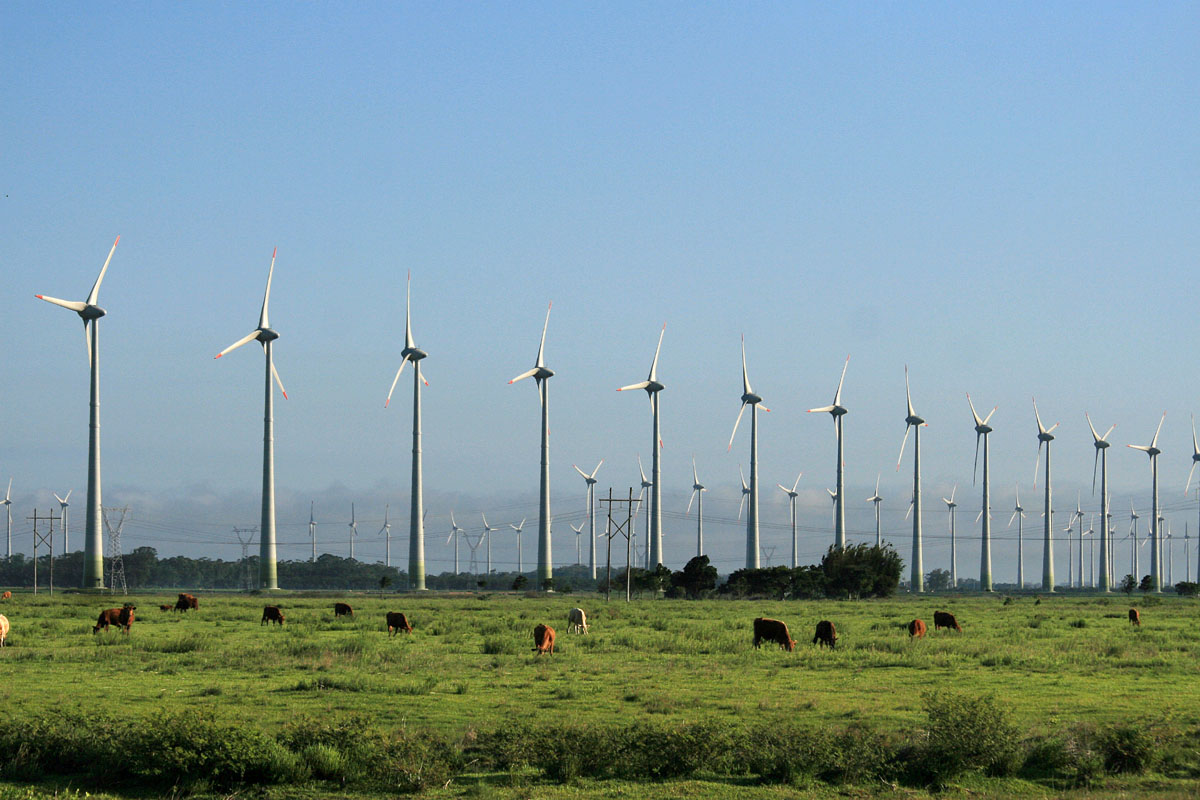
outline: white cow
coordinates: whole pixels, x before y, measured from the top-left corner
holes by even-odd
[[[580,608],[574,608],[570,610],[568,618],[568,632],[577,632],[588,633],[588,626],[585,612]]]
[[[10,629],[10,625],[8,620],[4,615],[0,615],[0,647],[5,646],[5,641]]]

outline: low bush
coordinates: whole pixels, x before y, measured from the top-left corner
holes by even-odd
[[[978,696],[949,691],[925,693],[928,718],[927,738],[920,763],[933,782],[941,783],[969,770],[982,770],[993,776],[1010,775],[1017,767],[1020,751],[1019,731],[1009,719],[1007,711],[990,695]]]
[[[1118,725],[1102,732],[1098,738],[1097,748],[1102,758],[1105,771],[1112,773],[1142,773],[1156,762],[1159,748],[1152,731],[1144,724],[1131,723]]]

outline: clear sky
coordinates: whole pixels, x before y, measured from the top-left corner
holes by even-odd
[[[79,532],[86,483],[87,361],[78,318],[32,296],[85,297],[116,234],[122,237],[100,295],[104,503],[134,506],[125,545],[228,558],[241,554],[229,528],[258,522],[263,360],[254,346],[213,362],[212,355],[255,328],[272,247],[279,246],[271,306],[278,367],[291,399],[275,404],[281,558],[306,555],[309,500],[316,500],[321,549],[345,555],[350,501],[358,503],[360,559],[382,558],[382,506],[391,503],[395,553],[406,552],[411,400],[407,387],[382,408],[403,344],[405,273],[411,269],[415,340],[428,351],[424,425],[430,572],[448,569],[449,510],[472,525],[536,518],[539,414],[533,384],[506,384],[533,364],[547,301],[554,301],[545,351],[551,379],[551,466],[557,564],[575,561],[569,522],[582,518],[584,483],[570,467],[605,460],[598,490],[637,485],[637,453],[649,466],[651,430],[646,398],[612,391],[645,377],[661,324],[668,324],[661,357],[666,559],[676,569],[694,552],[694,521],[684,518],[693,452],[706,486],[706,540],[720,570],[740,567],[745,535],[737,523],[738,465],[748,459],[748,426],[726,452],[740,397],[739,335],[745,334],[751,381],[772,411],[761,418],[762,536],[778,564],[788,553],[784,484],[801,472],[802,557],[812,561],[828,546],[835,451],[830,418],[804,411],[830,402],[846,354],[848,524],[854,541],[874,529],[868,498],[879,473],[887,534],[907,559],[911,457],[895,470],[904,424],[904,364],[922,415],[927,569],[947,565],[946,516],[939,499],[958,483],[961,574],[978,575],[978,487],[970,486],[974,438],[965,392],[995,414],[992,444],[997,580],[1013,579],[1012,488],[1020,482],[1029,531],[1041,527],[1032,479],[1037,447],[1031,396],[1056,432],[1055,507],[1091,509],[1092,444],[1083,413],[1114,431],[1110,468],[1121,537],[1131,499],[1149,517],[1148,459],[1123,445],[1148,442],[1163,411],[1162,495],[1177,536],[1197,510],[1182,494],[1191,458],[1189,415],[1200,406],[1188,343],[1194,339],[1200,171],[1200,9],[1194,4],[483,4],[353,3],[56,4],[9,2],[0,7],[0,364],[0,477],[12,476],[18,550],[29,551],[27,515],[71,487]],[[495,544],[497,562],[515,561],[511,537]],[[1040,575],[1040,547],[1026,568]]]

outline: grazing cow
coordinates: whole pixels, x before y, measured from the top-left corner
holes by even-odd
[[[10,625],[8,620],[4,615],[0,614],[0,647],[5,646],[5,641],[10,629]]]
[[[953,629],[961,633],[962,629],[952,613],[939,611],[935,611],[934,615],[935,631],[942,628]]]
[[[588,626],[584,610],[580,608],[574,608],[570,610],[568,617],[568,632],[577,632],[588,633]]]
[[[817,624],[814,637],[812,643],[818,643],[822,646],[827,646],[832,649],[836,649],[836,642],[838,638],[834,624],[830,621],[826,620],[822,620]]]
[[[795,642],[790,636],[789,630],[784,622],[768,618],[755,618],[753,622],[753,629],[754,633],[753,646],[758,649],[762,641],[774,642],[784,649],[790,652],[794,650]]]
[[[927,631],[926,624],[920,619],[915,619],[908,623],[907,628],[911,638],[923,638]]]
[[[198,610],[198,599],[193,595],[185,593],[180,593],[174,608],[176,611],[185,612],[189,610]]]
[[[401,631],[411,634],[413,629],[405,614],[401,612],[387,612],[386,617],[388,632],[389,635],[395,635]]]
[[[354,612],[352,608],[349,604],[340,602],[335,603],[334,610],[335,617],[348,616],[354,617]]]
[[[11,599],[12,595],[11,591],[5,590],[1,596],[0,594],[0,599],[7,600]]]
[[[1136,625],[1140,627],[1140,616],[1139,611],[1135,608],[1130,608],[1128,613],[1128,617],[1131,624]]]
[[[175,607],[170,604],[162,604],[158,606],[162,612],[168,612],[170,611]]]
[[[285,618],[284,614],[278,606],[273,606],[269,605],[264,607],[260,625],[274,622],[281,626],[284,624]]]
[[[538,624],[535,628],[533,634],[535,646],[533,650],[539,654],[548,653],[553,654],[555,642],[555,630],[549,626],[542,624]]]
[[[94,635],[102,628],[107,631],[112,624],[121,627],[127,635],[135,618],[134,611],[136,607],[127,603],[124,607],[108,609],[100,612],[97,623],[93,628]]]

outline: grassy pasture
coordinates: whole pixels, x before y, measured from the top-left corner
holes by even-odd
[[[355,618],[333,618],[334,597],[284,593],[272,598],[200,594],[199,612],[160,612],[175,595],[139,595],[133,633],[91,633],[99,610],[119,604],[115,599],[76,594],[35,597],[21,592],[0,606],[12,625],[9,646],[0,651],[7,715],[20,717],[91,712],[150,720],[166,712],[199,711],[223,721],[272,733],[299,716],[328,720],[363,714],[379,727],[422,727],[455,739],[531,718],[580,725],[612,726],[648,720],[670,726],[696,722],[810,725],[814,728],[860,725],[887,732],[913,731],[926,723],[925,691],[947,687],[995,696],[1028,735],[1047,735],[1070,726],[1149,722],[1200,733],[1200,625],[1194,600],[1131,598],[1143,612],[1140,629],[1128,624],[1126,597],[1018,597],[1005,606],[1002,597],[931,597],[862,602],[802,601],[611,601],[593,596],[348,596]],[[751,647],[751,620],[758,615],[786,620],[798,644],[796,652]],[[532,628],[543,621],[558,630],[556,654],[542,658],[532,654]],[[809,645],[816,621],[832,619],[840,636],[836,652]],[[415,629],[411,636],[387,637],[383,614],[390,610],[406,612]],[[591,634],[567,635],[567,611],[577,604],[588,610]],[[931,630],[934,609],[955,612],[965,633]],[[288,620],[282,628],[259,623],[266,602],[280,604]],[[931,627],[925,640],[910,641],[903,625],[919,616]],[[575,795],[544,786],[546,796],[606,796],[613,786],[592,791],[574,787]],[[786,796],[779,788],[749,786],[745,796]],[[719,791],[698,786],[688,796],[733,796],[732,786]],[[1162,796],[1184,786],[1169,780],[1144,796]]]

